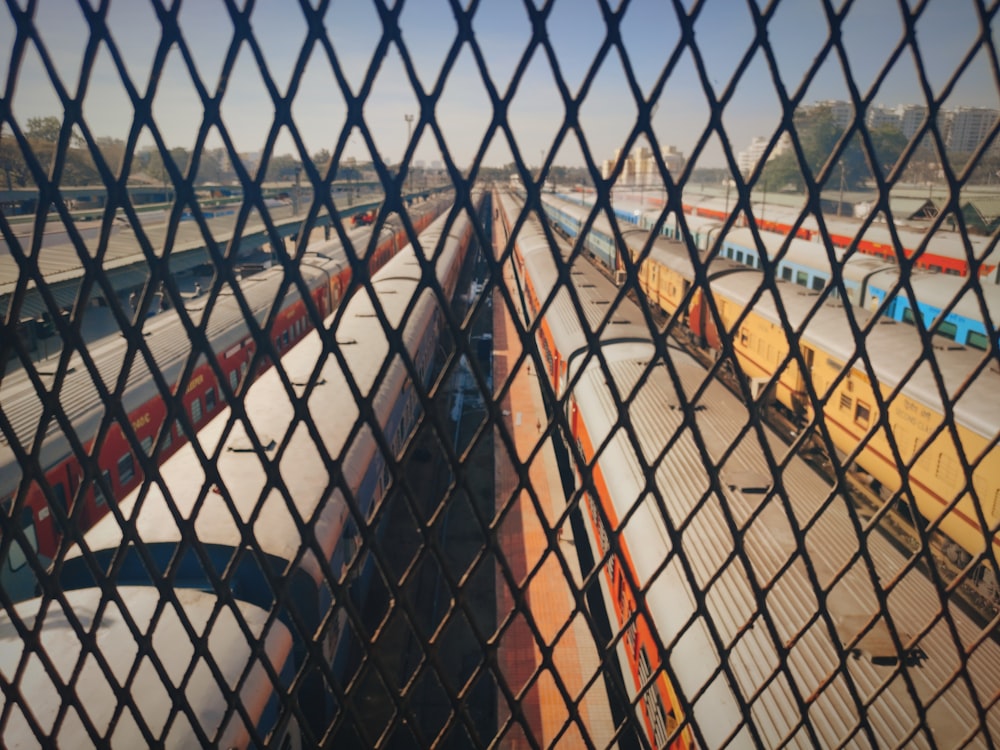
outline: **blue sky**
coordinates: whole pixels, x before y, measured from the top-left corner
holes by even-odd
[[[673,2],[634,0],[627,4],[621,27],[622,44],[641,96],[649,97],[668,63],[675,59],[654,115],[654,132],[660,146],[674,145],[689,156],[709,124],[710,110],[694,54],[682,39]],[[915,46],[906,46],[873,101],[888,105],[926,102],[914,55],[920,54],[931,95],[938,97],[980,34],[974,0],[929,0],[916,25]],[[755,30],[747,0],[704,0],[695,21],[693,37],[708,86],[721,98],[754,40]],[[865,97],[903,35],[902,7],[916,6],[915,0],[855,0],[840,31],[853,82]],[[435,111],[443,138],[460,167],[472,160],[492,118],[490,99],[468,43],[447,78]],[[533,167],[551,149],[565,111],[548,56],[539,47],[530,59],[509,109],[509,122],[523,159]],[[637,111],[620,52],[613,47],[599,68],[578,111],[585,139],[598,162],[624,143],[634,125]],[[830,32],[821,0],[781,0],[766,33],[780,78],[790,97],[796,95]],[[398,48],[392,44],[380,63],[363,114],[376,149],[395,163],[401,158],[407,138],[406,114],[419,115],[419,106]],[[575,97],[607,35],[598,0],[555,0],[545,28],[567,89]],[[317,45],[308,60],[291,110],[308,152],[334,148],[345,128],[346,106],[325,51]],[[472,26],[498,95],[507,95],[512,76],[529,45],[533,30],[520,0],[481,0]],[[458,30],[448,0],[405,0],[400,17],[401,36],[420,84],[428,93],[437,85],[441,70]],[[274,121],[274,109],[249,46],[243,44],[230,75],[221,116],[239,151],[261,150]],[[764,53],[756,51],[721,116],[734,152],[744,148],[755,135],[769,136],[779,127],[781,111],[773,76]],[[323,23],[350,90],[359,92],[382,36],[382,24],[368,0],[332,1]],[[285,93],[308,31],[297,1],[256,0],[251,18],[252,29],[278,91]],[[232,37],[232,23],[221,0],[183,0],[179,22],[198,74],[209,93],[215,93]],[[39,0],[35,24],[68,95],[76,97],[88,34],[83,15],[74,0]],[[170,50],[152,109],[167,146],[193,146],[204,111],[177,45]],[[111,0],[107,24],[139,95],[145,95],[162,27],[144,0]],[[106,46],[101,45],[82,106],[93,133],[126,139],[132,121],[132,108]],[[62,113],[38,51],[29,43],[11,98],[13,116],[23,125],[29,117]],[[946,107],[979,106],[999,108],[997,83],[984,45],[944,102]],[[801,100],[849,99],[844,69],[836,51],[826,57]],[[0,10],[0,80],[8,94],[14,28],[6,3]],[[429,162],[442,157],[434,132],[423,126],[415,158]],[[513,160],[510,146],[501,132],[488,148],[485,163],[499,165]],[[572,134],[556,153],[556,164],[583,164],[580,143]],[[345,155],[367,160],[371,155],[359,130],[348,134]],[[722,165],[722,149],[714,135],[697,162],[705,167]],[[279,136],[276,154],[294,151],[293,141],[285,130]],[[222,144],[213,131],[208,146]],[[988,35],[996,42],[996,22]],[[153,142],[147,131],[139,143]],[[844,2],[830,0],[838,11]]]

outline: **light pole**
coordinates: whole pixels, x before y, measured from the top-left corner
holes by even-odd
[[[845,185],[845,173],[843,159],[840,160],[840,186],[837,211],[837,216],[840,217],[842,212],[843,202],[843,197]]]
[[[409,147],[410,142],[412,133],[412,123],[414,119],[414,115],[410,114],[404,114],[404,118],[407,124],[407,141],[404,147],[404,153]],[[407,181],[410,185],[410,172],[408,169],[408,176]]]
[[[767,180],[766,170],[762,173],[763,191],[762,200],[761,215],[761,222],[763,225],[766,206]]]

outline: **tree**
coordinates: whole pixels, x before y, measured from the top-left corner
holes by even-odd
[[[892,169],[908,142],[898,128],[891,126],[880,126],[869,131],[874,151],[875,165],[862,144],[861,136],[857,133],[852,136],[837,161],[828,171],[822,187],[842,187],[846,189],[861,189],[873,176],[877,168],[883,177]],[[843,135],[844,129],[836,124],[828,107],[820,106],[795,114],[795,130],[810,172],[815,180]],[[791,189],[801,191],[805,190],[806,184],[796,153],[791,149],[770,159],[760,182],[775,190]]]
[[[160,152],[154,149],[147,152],[149,155],[144,170],[148,176],[163,183],[173,183],[169,170],[165,167]],[[180,173],[184,175],[190,161],[190,153],[184,147],[176,147],[167,152]]]
[[[73,185],[77,186],[98,184],[102,181],[98,170],[88,149],[67,149],[60,181],[65,185]]]
[[[899,128],[888,125],[869,130],[877,162],[875,166],[881,171],[883,177],[887,176],[895,166],[900,156],[908,144],[908,140]]]
[[[124,160],[126,143],[121,139],[104,136],[100,136],[94,140],[103,158],[109,169],[113,172],[118,172],[121,168]]]
[[[29,140],[33,140],[54,143],[58,141],[62,125],[62,123],[57,117],[51,116],[46,117],[36,117],[28,119],[25,135]]]
[[[288,153],[283,155],[275,155],[269,160],[266,175],[266,180],[271,182],[280,181],[289,181],[294,180],[296,171],[298,164],[294,157]]]
[[[330,164],[332,158],[331,153],[328,149],[324,148],[312,155],[312,161],[318,172],[323,175]]]
[[[12,134],[4,133],[4,127],[0,124],[0,169],[3,173],[7,190],[12,190],[15,184],[23,187],[27,182],[29,174],[25,160]]]
[[[195,180],[196,184],[220,184],[226,180],[225,173],[229,163],[224,147],[212,150],[202,151]]]

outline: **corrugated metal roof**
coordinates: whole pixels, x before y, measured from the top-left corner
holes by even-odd
[[[102,222],[81,223],[75,226],[83,241],[82,248],[73,244],[61,222],[57,222],[58,229],[50,229],[37,252],[37,261],[40,273],[60,306],[73,305],[84,274],[81,254],[95,257]],[[135,233],[130,228],[111,227],[101,265],[117,290],[144,284],[149,275],[148,260]],[[198,225],[192,221],[182,221],[177,226],[172,245],[170,265],[172,272],[178,273],[208,262],[206,239]],[[21,273],[21,268],[7,243],[0,240],[0,315],[6,316],[10,301]],[[240,248],[250,248],[266,243],[269,238],[263,223],[254,211],[241,234]],[[223,246],[232,240],[235,214],[208,219],[212,240]],[[289,236],[298,230],[300,219],[290,217],[291,206],[271,208],[271,216],[279,236]],[[35,317],[48,308],[33,283],[29,281],[28,292],[23,298],[19,318]],[[143,227],[143,232],[157,255],[161,255],[166,242],[167,228],[166,223]],[[22,235],[18,241],[28,244],[30,238]],[[30,248],[22,244],[21,252],[30,252]]]
[[[937,206],[935,202],[925,198],[890,198],[889,207],[892,214],[896,219],[905,219],[926,218],[925,212],[929,207],[935,215],[940,210]]]

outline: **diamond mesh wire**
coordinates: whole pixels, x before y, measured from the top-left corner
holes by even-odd
[[[7,744],[373,746],[890,746],[995,747],[1000,736],[1000,646],[997,642],[998,359],[993,282],[996,236],[975,237],[963,197],[996,155],[996,115],[971,155],[949,153],[944,111],[960,81],[982,59],[996,82],[995,5],[971,2],[978,29],[946,82],[934,87],[922,37],[930,3],[899,4],[901,28],[865,92],[843,38],[861,3],[817,4],[818,42],[796,88],[772,34],[791,2],[745,3],[749,41],[728,82],[717,83],[702,34],[712,2],[667,7],[676,36],[650,86],[627,30],[653,11],[637,2],[595,3],[601,32],[581,75],[563,44],[566,2],[511,4],[524,29],[509,82],[490,69],[484,2],[444,3],[455,29],[439,31],[440,69],[423,76],[421,4],[372,2],[373,53],[359,76],[335,40],[332,2],[288,6],[303,29],[284,89],[268,53],[262,3],[225,1],[218,79],[203,74],[184,3],[149,2],[154,49],[147,79],[128,69],[109,1],[74,6],[84,44],[71,81],[39,22],[44,2],[8,0],[0,13],[11,48],[0,103],[0,147],[10,201],[0,215],[5,263],[0,554],[3,561],[0,731]],[[615,65],[635,113],[621,112],[621,154],[648,142],[664,199],[633,228],[623,158],[604,175],[589,125],[602,74]],[[910,56],[927,115],[888,167],[879,130],[866,122],[880,88]],[[741,173],[728,117],[753,67],[765,66],[780,116],[755,167]],[[934,319],[886,323],[896,304],[920,305],[920,267],[949,235],[969,273]],[[708,119],[683,168],[668,164],[654,121],[680,80],[701,90]],[[828,65],[840,68],[851,113],[840,136],[817,158],[803,117],[812,86]],[[919,241],[897,227],[894,197],[929,150],[945,195]],[[317,60],[344,110],[323,160],[309,155],[300,90]],[[850,265],[882,222],[898,274],[875,304],[852,305]],[[246,93],[230,84],[249,65],[267,100],[263,146],[254,167],[237,148],[230,106]],[[550,74],[557,121],[536,171],[526,150],[520,107],[540,65]],[[481,88],[484,132],[469,161],[457,157],[445,109],[470,71]],[[87,117],[99,70],[112,73],[131,114],[117,160]],[[856,152],[877,195],[870,212],[848,230],[823,207]],[[403,157],[393,165],[370,108],[390,78],[414,102]],[[189,159],[170,148],[162,101],[179,69],[199,106]],[[714,147],[724,160],[724,215],[708,232],[687,206]],[[769,166],[785,142],[803,200],[778,234]],[[807,229],[830,282],[807,295],[780,274]],[[22,112],[24,76],[41,72],[60,117],[46,139]],[[162,228],[139,207],[140,144],[151,141],[161,166]],[[955,347],[941,336],[965,297],[987,326],[984,347]],[[592,188],[586,205],[553,194],[561,158],[577,150]],[[416,150],[429,142],[441,152],[443,208],[423,201]],[[202,189],[216,151],[232,165],[238,199],[227,205]],[[82,162],[90,165],[105,201],[87,217],[74,207]],[[360,199],[348,156],[353,138],[371,158],[372,193]],[[246,246],[268,245],[270,287],[243,273]],[[517,185],[491,183],[487,157],[498,144],[509,153]],[[753,274],[731,262],[727,243],[743,228],[759,263]],[[297,164],[277,202],[270,169],[290,141]],[[116,345],[90,337],[97,305]],[[371,234],[358,235],[352,216],[376,206]],[[218,333],[227,310],[240,320],[235,340]],[[34,200],[27,224],[7,209]],[[181,343],[171,358],[158,342],[169,333]],[[128,223],[129,251],[118,255],[122,219]],[[58,250],[45,239],[54,229],[67,235]]]

